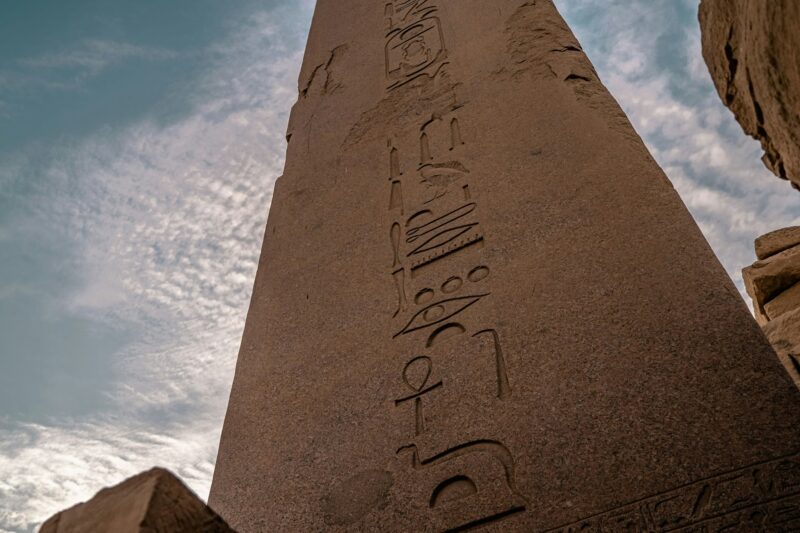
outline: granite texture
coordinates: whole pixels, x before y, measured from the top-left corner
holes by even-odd
[[[209,501],[239,531],[511,532],[644,531],[799,530],[800,518],[800,396],[672,186],[608,92],[551,1],[487,0],[318,0],[287,135],[289,142],[285,172],[276,185]]]
[[[114,487],[102,490],[90,501],[77,505],[50,518],[40,529],[40,533],[236,533],[230,527],[179,480],[166,470],[157,468],[133,477]]]
[[[795,188],[800,188],[800,61],[797,54],[800,49],[800,3],[796,0],[702,0],[699,11],[702,39],[703,54],[721,98],[733,112],[746,133],[760,141],[765,153],[763,160],[766,166],[779,177],[790,180]]]

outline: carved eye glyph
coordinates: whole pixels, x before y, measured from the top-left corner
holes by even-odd
[[[432,326],[448,320],[457,315],[476,303],[489,294],[479,294],[479,295],[460,297],[443,300],[434,303],[419,311],[409,322],[403,330],[394,335],[395,338],[399,336]]]

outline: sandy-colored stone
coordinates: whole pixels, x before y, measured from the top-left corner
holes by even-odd
[[[746,291],[753,301],[755,315],[758,321],[762,326],[769,321],[765,308],[765,304],[775,298],[782,292],[800,282],[800,246],[788,249],[764,260],[757,261],[752,265],[743,269],[742,274]]]
[[[752,299],[755,315],[784,366],[796,384],[800,385],[798,375],[800,347],[800,282],[796,281],[800,275],[800,248],[795,241],[800,235],[800,228],[792,227],[770,233],[756,240],[756,253],[762,259],[742,271],[746,288]]]
[[[782,363],[785,367],[789,375],[796,385],[800,388],[800,309],[794,309],[794,310],[784,314],[778,318],[768,323],[764,328],[764,332],[776,351]]]
[[[380,532],[797,531],[800,527],[800,396],[672,186],[601,82],[573,35],[549,0],[385,0],[318,0],[300,79],[300,95],[291,115],[286,169],[276,186],[212,486],[210,502],[240,532],[371,531]]]
[[[788,249],[800,244],[800,227],[796,226],[792,226],[774,231],[757,238],[755,242],[755,247],[756,255],[759,260],[763,260]]]
[[[102,490],[90,501],[77,505],[50,518],[40,529],[41,533],[236,533],[179,480],[166,470],[156,468],[133,477],[114,487]]]
[[[721,98],[733,112],[746,133],[760,141],[765,152],[763,160],[767,167],[779,177],[790,180],[795,188],[800,188],[800,58],[797,53],[800,48],[800,3],[796,0],[701,0],[699,15],[702,32],[703,54]]]
[[[786,313],[795,309],[800,308],[800,283],[798,283],[780,293],[775,297],[764,305],[765,312],[769,320],[771,321]]]

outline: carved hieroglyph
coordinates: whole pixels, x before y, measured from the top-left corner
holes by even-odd
[[[550,1],[420,0],[318,2],[290,125],[286,170],[277,183],[221,444],[210,501],[239,531],[605,531],[721,531],[754,526],[789,532],[800,527],[800,394],[788,381],[745,306],[662,171],[655,164]]]

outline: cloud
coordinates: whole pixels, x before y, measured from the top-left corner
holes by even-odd
[[[114,324],[132,324],[138,332],[137,340],[114,357],[120,379],[94,415],[80,420],[55,420],[44,425],[0,419],[0,531],[26,531],[56,512],[157,462],[175,470],[202,496],[207,495],[222,420],[275,177],[282,171],[286,117],[294,100],[305,29],[314,1],[306,0],[276,10],[251,13],[230,28],[230,37],[207,52],[214,60],[203,77],[186,84],[184,96],[194,113],[168,125],[146,119],[121,131],[105,131],[72,144],[52,147],[43,164],[39,152],[0,162],[0,183],[43,166],[43,184],[28,202],[20,229],[63,244],[72,251],[62,258],[66,270],[80,274],[79,283],[53,302],[64,312]],[[696,1],[652,3],[648,1],[562,0],[557,2],[606,82],[662,165],[731,275],[752,260],[752,237],[800,219],[792,191],[761,168],[757,144],[745,138],[714,92],[699,56],[697,25],[678,10],[696,7]],[[90,74],[126,58],[167,60],[156,51],[123,46],[105,56],[86,43],[77,50],[33,59],[29,69],[74,68]]]
[[[174,51],[162,48],[143,46],[128,43],[106,40],[89,39],[79,42],[64,50],[38,56],[19,59],[12,68],[0,71],[0,90],[17,91],[33,88],[43,88],[49,90],[73,90],[80,87],[86,81],[101,74],[104,70],[127,61],[134,60],[153,62],[169,61],[178,59],[182,56]],[[0,117],[8,114],[7,106],[0,99]]]
[[[14,298],[23,295],[39,294],[37,290],[29,286],[21,284],[11,283],[0,286],[0,300]],[[0,242],[2,239],[0,235],[0,237]]]
[[[31,425],[20,425],[10,428],[0,426],[4,435],[11,435],[11,439],[4,438],[0,454],[13,462],[4,465],[0,483],[0,530],[31,530],[57,510],[91,498],[98,489],[107,484],[115,484],[132,475],[151,467],[155,456],[161,463],[170,465],[186,481],[192,484],[197,491],[207,492],[212,474],[215,444],[207,437],[217,433],[216,423],[207,421],[174,427],[167,435],[143,425],[131,424],[129,420],[110,420],[65,428]]]
[[[126,60],[135,59],[147,61],[162,61],[176,59],[179,55],[174,51],[154,47],[138,46],[133,44],[106,40],[90,40],[82,41],[70,49],[50,54],[20,60],[19,64],[26,67],[35,69],[56,70],[72,69],[81,71],[87,76],[96,75],[109,66]]]
[[[790,187],[770,174],[761,164],[759,144],[744,135],[730,111],[725,108],[717,95],[701,55],[699,26],[696,16],[698,2],[694,0],[655,3],[643,0],[620,1],[557,0],[557,4],[595,65],[601,78],[619,102],[674,185],[729,274],[746,300],[740,270],[754,261],[753,240],[759,235],[800,221],[800,199]]]
[[[46,425],[0,420],[0,530],[26,531],[59,510],[90,497],[98,490],[157,463],[177,471],[203,498],[207,495],[240,338],[256,267],[273,185],[282,168],[288,112],[295,98],[304,34],[314,2],[306,0],[300,4],[248,14],[229,28],[230,37],[206,52],[213,59],[204,76],[187,84],[185,96],[195,111],[179,121],[164,125],[148,119],[120,131],[104,131],[73,144],[53,147],[37,193],[26,201],[26,217],[17,229],[62,243],[71,251],[62,258],[65,269],[80,275],[79,283],[53,303],[66,313],[116,325],[129,324],[138,332],[136,340],[113,358],[120,379],[95,414],[81,420],[54,420]],[[139,51],[123,48],[105,59],[69,54],[37,62],[42,69],[64,64],[92,70]],[[0,174],[33,172],[38,166],[21,164],[17,156]]]

